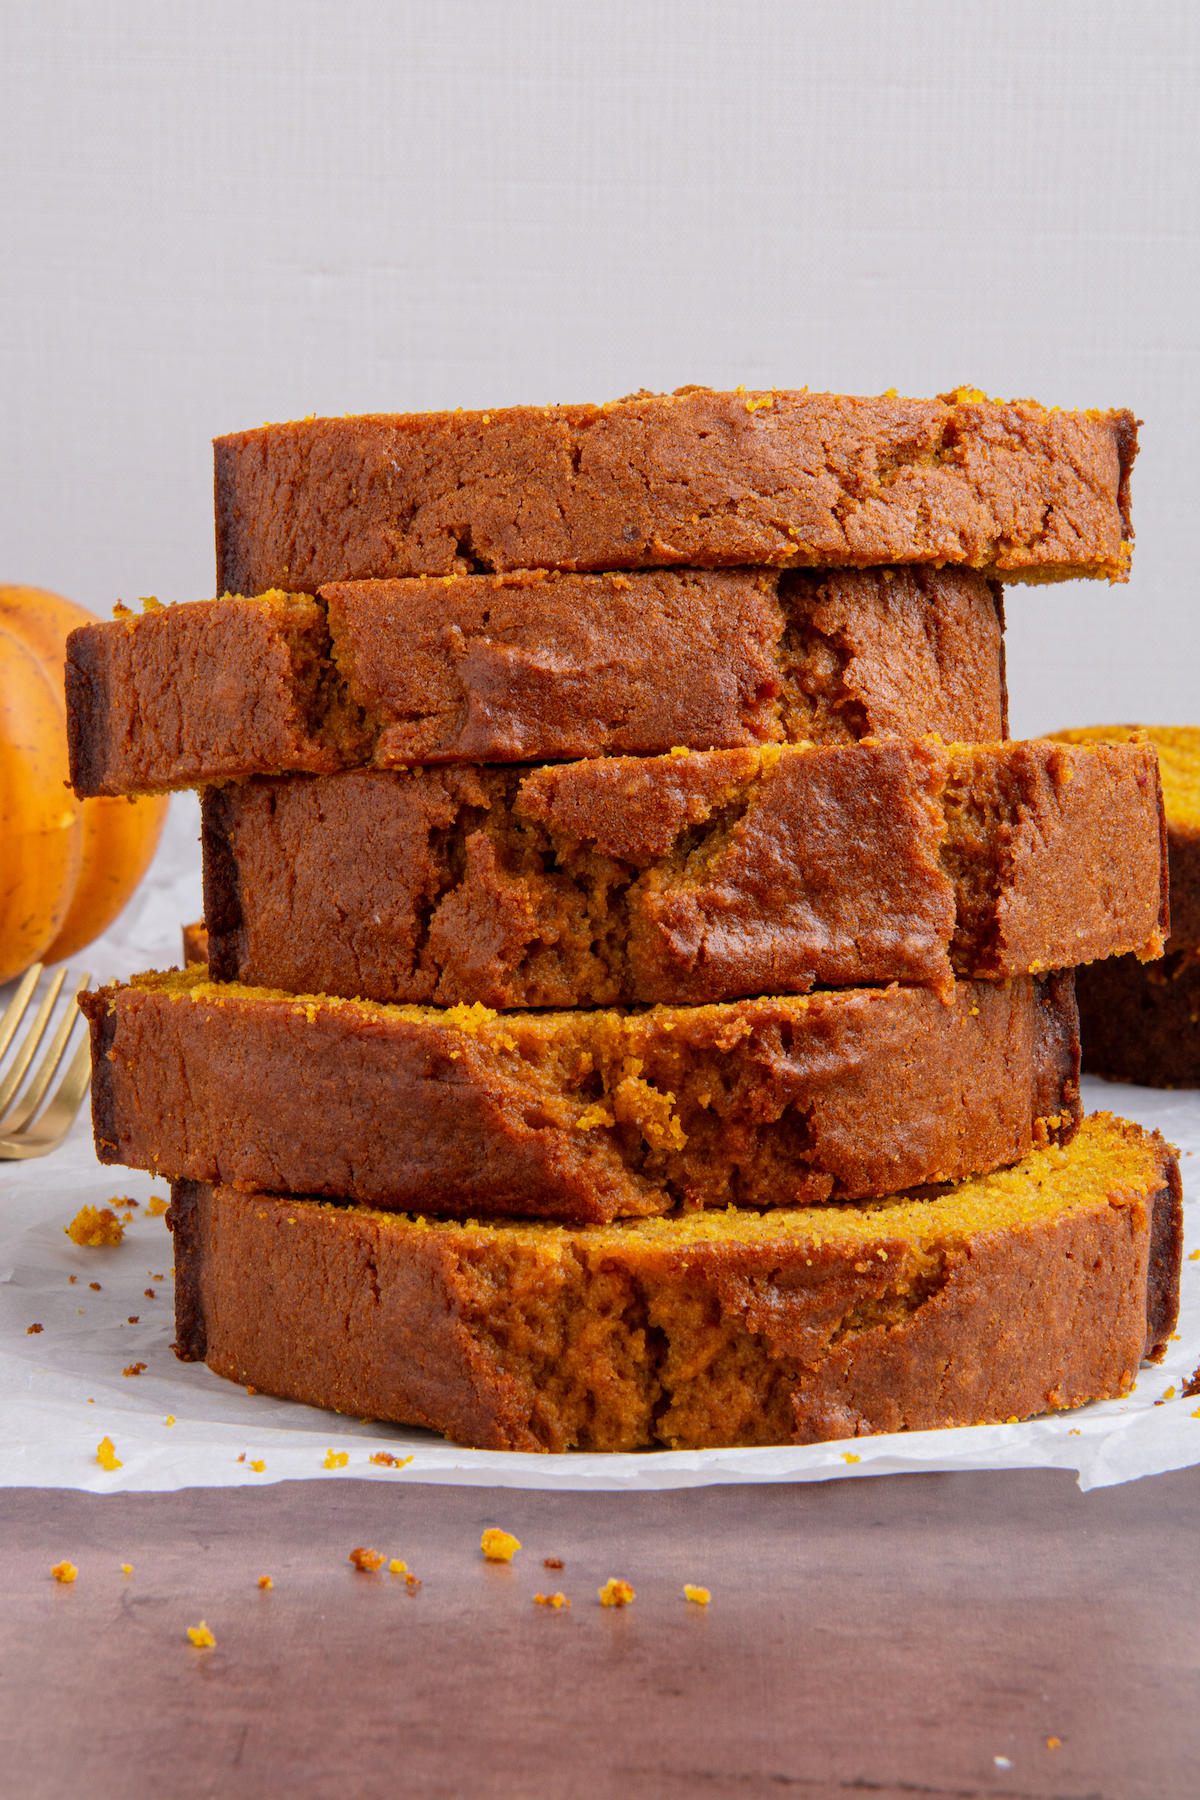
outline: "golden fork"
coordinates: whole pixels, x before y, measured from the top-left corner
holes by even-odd
[[[75,1023],[83,1021],[74,1001],[88,986],[91,974],[82,974],[69,992],[66,1009],[34,1075],[19,1093],[70,973],[63,968],[53,978],[7,1070],[0,1077],[0,1160],[35,1158],[49,1154],[64,1140],[90,1084],[90,1044],[87,1030],[59,1084],[39,1117],[38,1110],[65,1052]],[[27,971],[0,1022],[0,1061],[4,1057],[32,1000],[44,967],[38,962]]]

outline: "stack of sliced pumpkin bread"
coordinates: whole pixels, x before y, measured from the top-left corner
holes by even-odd
[[[84,996],[93,1034],[95,1135],[100,1159],[155,1171],[173,1182],[178,1353],[263,1392],[437,1431],[467,1446],[527,1451],[776,1444],[1021,1418],[1127,1392],[1144,1357],[1161,1357],[1176,1318],[1181,1230],[1178,1164],[1161,1138],[1107,1115],[1081,1120],[1074,967],[1109,957],[1158,958],[1169,930],[1161,789],[1151,743],[1008,741],[1001,581],[1126,576],[1134,420],[955,393],[933,401],[690,389],[592,406],[306,420],[217,441],[217,599],[119,615],[73,634],[68,655],[72,779],[81,796],[201,788],[207,959]]]

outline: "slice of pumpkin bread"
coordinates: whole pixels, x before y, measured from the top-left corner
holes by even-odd
[[[1159,956],[1166,927],[1162,830],[1154,753],[1147,745],[1064,746],[1043,741],[980,746],[898,739],[852,745],[784,746],[542,766],[259,778],[204,794],[204,907],[214,979],[395,1002],[552,1007],[650,1002],[678,1004],[896,980],[951,988],[954,976],[1004,978],[1123,953]]]
[[[1005,1172],[971,1180],[939,1196],[754,1214],[732,1210],[583,1228],[475,1219],[455,1223],[180,1182],[167,1215],[175,1240],[177,1355],[262,1391],[351,1414],[431,1428],[464,1445],[508,1451],[600,1451],[798,1443],[1018,1419],[1129,1393],[1142,1358],[1160,1359],[1177,1317],[1182,1228],[1178,1160],[1160,1136],[1108,1115],[1095,1115],[1066,1149],[1046,1148]]]
[[[1162,960],[1143,964],[1130,955],[1081,969],[1078,987],[1085,1068],[1090,1072],[1125,1081],[1168,1088],[1200,1086],[1200,727],[1120,725],[1091,727],[1055,733],[1056,740],[1073,744],[1147,742],[1157,751],[1164,801],[1169,873],[1171,934]]]
[[[855,741],[866,736],[939,734],[955,740],[995,740],[1008,735],[999,584],[969,570],[920,567],[788,574],[775,569],[651,571],[603,575],[520,574],[337,584],[315,598],[281,593],[189,603],[83,627],[67,640],[68,741],[73,782],[80,797],[143,792],[269,773],[432,762],[504,762],[746,746],[779,741]]]
[[[1078,1118],[1076,1027],[1071,977],[957,985],[947,1002],[927,989],[893,987],[640,1012],[487,1013],[486,1009],[396,1007],[211,984],[196,970],[148,976],[79,997],[93,1031],[93,1121],[100,1160],[247,1188],[343,1196],[375,1205],[457,1215],[518,1214],[585,1222],[659,1213],[675,1205],[761,1207],[876,1194],[1015,1162],[1040,1138],[1069,1138]]]
[[[272,588],[315,590],[333,581],[542,567],[584,571],[672,565],[834,567],[903,563],[956,564],[1022,580],[1094,575],[1125,580],[1130,549],[1129,474],[1138,444],[1131,413],[1048,409],[1033,401],[998,401],[966,388],[936,399],[861,397],[787,390],[722,392],[692,387],[669,395],[640,394],[608,404],[312,419],[233,433],[214,442],[218,592],[261,593]]]

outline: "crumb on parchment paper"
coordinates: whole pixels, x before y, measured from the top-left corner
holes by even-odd
[[[61,1562],[52,1566],[51,1574],[58,1583],[69,1584],[76,1580],[78,1573],[77,1566],[65,1559]]]
[[[611,1576],[604,1586],[598,1590],[600,1604],[605,1607],[623,1607],[633,1602],[635,1598],[635,1591],[629,1582]]]
[[[483,1532],[480,1544],[481,1550],[487,1561],[510,1563],[516,1551],[522,1547],[519,1541],[513,1535],[495,1527],[489,1527]]]
[[[77,1245],[83,1247],[117,1246],[123,1241],[124,1226],[110,1206],[100,1207],[84,1206],[68,1226],[63,1227],[64,1233]]]

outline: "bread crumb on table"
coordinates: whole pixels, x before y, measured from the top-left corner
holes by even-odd
[[[187,1628],[187,1635],[193,1645],[199,1648],[208,1648],[215,1647],[216,1640],[214,1635],[202,1618],[198,1626]]]
[[[124,1376],[129,1377],[136,1376],[145,1371],[147,1365],[143,1362],[138,1362],[124,1367],[123,1372]]]
[[[519,1541],[513,1535],[493,1526],[482,1533],[480,1548],[488,1561],[510,1563],[515,1552],[522,1547]]]
[[[150,1217],[161,1217],[168,1209],[168,1202],[158,1196],[152,1196],[147,1203],[147,1212]]]
[[[134,1566],[126,1563],[121,1563],[121,1572],[126,1575],[132,1575],[134,1571]]]
[[[710,1589],[685,1582],[684,1587],[685,1599],[690,1602],[694,1602],[702,1606],[707,1606],[711,1599]]]
[[[57,1582],[67,1584],[74,1582],[78,1573],[77,1567],[68,1560],[64,1560],[52,1566],[51,1573]]]
[[[268,1575],[264,1575],[259,1576],[257,1584],[260,1589],[269,1590],[273,1588],[273,1579]]]
[[[401,1575],[407,1573],[407,1566],[406,1562],[400,1559],[393,1559],[388,1563],[389,1571],[392,1575]]]
[[[372,1572],[378,1570],[386,1560],[384,1554],[370,1548],[360,1546],[353,1549],[349,1555],[350,1562],[361,1572]]]
[[[27,1329],[27,1335],[34,1335],[42,1333],[44,1329],[42,1323],[33,1323]]]
[[[110,1207],[84,1206],[68,1226],[63,1227],[64,1233],[76,1244],[82,1247],[118,1246],[123,1240],[124,1226]]]
[[[571,1601],[561,1591],[549,1595],[537,1592],[534,1597],[534,1604],[559,1609],[570,1607]]]
[[[551,1556],[543,1559],[543,1567],[550,1569],[562,1569],[564,1566],[563,1560],[555,1556]]]
[[[604,1586],[598,1590],[600,1605],[607,1607],[623,1607],[633,1602],[635,1598],[635,1591],[630,1583],[611,1576]]]

